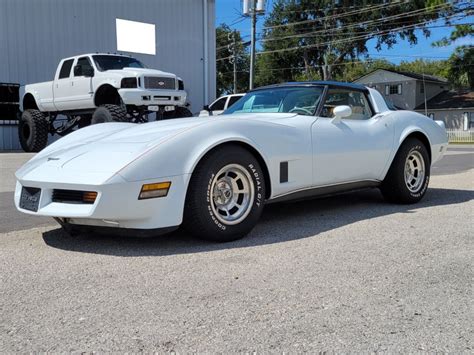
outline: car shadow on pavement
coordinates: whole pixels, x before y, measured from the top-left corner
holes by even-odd
[[[420,203],[412,205],[398,205],[386,203],[377,189],[367,190],[320,199],[309,200],[290,203],[267,205],[260,221],[254,230],[246,237],[237,241],[226,243],[214,243],[195,239],[180,229],[170,234],[145,239],[133,237],[119,237],[111,235],[87,234],[71,237],[59,228],[43,233],[43,239],[48,246],[69,251],[126,257],[157,256],[205,252],[235,248],[240,248],[284,242],[309,237],[316,237],[323,232],[361,221],[398,213],[413,213],[421,209],[430,207],[463,203],[472,200],[474,196],[474,191],[436,188],[431,188]]]

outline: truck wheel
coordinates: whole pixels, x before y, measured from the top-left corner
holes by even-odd
[[[129,122],[126,116],[127,112],[123,106],[108,104],[104,104],[97,108],[92,116],[91,123],[92,124],[104,123],[109,122]]]
[[[251,231],[256,224],[263,210],[265,193],[265,184],[263,172],[256,158],[248,151],[238,146],[228,146],[211,152],[196,168],[192,176],[187,193],[184,212],[183,225],[190,233],[199,238],[217,242],[227,242],[242,238]]]
[[[29,109],[23,112],[20,119],[18,128],[19,138],[21,146],[25,152],[38,152],[47,146],[49,127],[49,123],[43,113],[38,110]]]

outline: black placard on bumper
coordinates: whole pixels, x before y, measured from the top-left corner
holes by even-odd
[[[27,210],[36,212],[38,210],[40,199],[41,193],[41,189],[39,188],[27,187],[22,187],[21,195],[20,200],[20,208]]]

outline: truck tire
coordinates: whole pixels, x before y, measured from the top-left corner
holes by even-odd
[[[20,145],[25,152],[38,152],[45,148],[48,140],[49,124],[44,114],[38,110],[28,109],[23,112],[20,119],[18,129]]]
[[[91,124],[94,124],[110,122],[128,122],[126,115],[127,114],[126,109],[122,106],[109,104],[105,104],[98,107],[92,115]]]

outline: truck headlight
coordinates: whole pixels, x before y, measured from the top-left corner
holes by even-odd
[[[131,78],[123,78],[121,81],[121,88],[137,88],[137,78],[133,77],[129,77]]]

